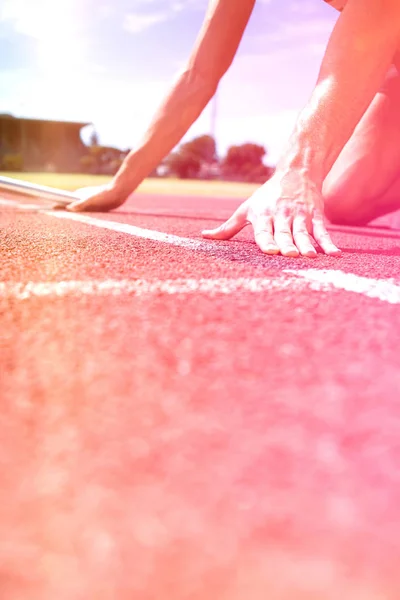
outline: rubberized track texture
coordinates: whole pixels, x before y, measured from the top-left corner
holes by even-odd
[[[397,600],[400,596],[400,350],[400,231],[395,228],[396,218],[363,229],[332,227],[333,240],[344,250],[340,258],[288,259],[261,255],[248,228],[228,243],[203,240],[199,232],[229,216],[238,200],[134,196],[120,210],[109,214],[69,214],[63,211],[37,210],[31,201],[23,204],[1,197],[1,235],[0,528],[0,600],[266,600]]]

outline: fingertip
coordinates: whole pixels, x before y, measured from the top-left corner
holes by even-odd
[[[323,249],[327,255],[333,256],[337,256],[341,254],[342,252],[341,250],[334,245],[333,244]]]
[[[260,250],[265,254],[270,255],[276,255],[280,252],[278,247],[273,245],[267,245],[265,246],[260,246]]]
[[[218,229],[216,230],[204,230],[201,232],[202,236],[206,238],[210,238],[214,236],[218,231]]]
[[[304,258],[305,257],[310,258],[316,258],[317,256],[317,252],[314,250],[310,250],[303,253]]]
[[[64,210],[66,209],[66,205],[64,204],[54,203],[56,204],[53,204],[47,208],[45,209],[48,210],[53,210],[55,211],[60,210]]]
[[[212,230],[206,230],[202,232],[203,236],[209,238],[209,239],[222,240],[226,240],[230,238],[231,236],[226,230],[224,226],[222,226]]]
[[[297,258],[300,254],[298,250],[294,248],[289,248],[281,250],[281,254],[285,257],[292,258]]]
[[[66,208],[67,211],[72,212],[79,212],[81,209],[81,205],[79,204],[74,204],[76,203],[69,205]]]

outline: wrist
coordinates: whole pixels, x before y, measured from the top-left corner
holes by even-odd
[[[321,170],[308,163],[303,156],[286,156],[277,164],[274,174],[279,180],[295,187],[300,187],[305,180],[317,190],[321,193],[324,179],[322,175]]]
[[[325,154],[321,149],[320,144],[304,131],[296,131],[292,134],[286,149],[276,166],[276,172],[286,175],[293,173],[295,177],[299,177],[306,178],[322,189],[323,182],[326,176],[325,169],[326,158]]]
[[[114,176],[110,184],[112,190],[120,195],[128,196],[135,190],[145,177],[147,175],[140,167],[140,162],[139,157],[136,151],[131,151],[125,159],[118,171]]]

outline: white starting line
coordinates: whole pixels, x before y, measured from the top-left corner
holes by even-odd
[[[283,274],[273,278],[202,279],[150,280],[112,280],[90,281],[32,282],[24,284],[17,282],[0,282],[0,297],[14,298],[22,300],[33,297],[106,294],[110,295],[131,294],[138,296],[149,294],[186,294],[190,293],[229,294],[238,291],[246,291],[254,293],[264,292],[271,289],[278,290],[287,289],[325,291],[341,290],[358,294],[392,304],[400,304],[400,283],[390,279],[377,279],[362,277],[339,270],[313,269],[301,270],[283,270]],[[124,223],[91,217],[85,214],[43,210],[40,213],[55,218],[74,221],[124,234],[194,250],[218,247],[218,242],[207,240],[201,241],[147,229]],[[13,201],[0,200],[0,204],[24,207]]]
[[[115,221],[110,221],[92,217],[77,213],[53,211],[44,211],[46,215],[57,218],[71,220],[91,225],[96,227],[130,235],[154,241],[161,242],[193,250],[208,248],[213,244],[218,245],[213,242],[195,240],[161,232],[155,230],[151,230]]]
[[[237,291],[246,291],[256,293],[269,290],[294,289],[310,287],[306,281],[292,277],[280,276],[276,278],[261,278],[257,279],[245,278],[231,279],[227,278],[209,279],[139,280],[102,280],[46,282],[30,282],[25,284],[8,282],[0,283],[0,297],[5,297],[25,300],[34,297],[42,297],[51,296],[61,297],[73,295],[124,295],[128,294],[136,296],[151,295],[170,295],[200,293],[213,294],[230,294]]]
[[[133,296],[156,295],[171,295],[201,293],[212,295],[223,294],[227,295],[240,291],[259,293],[275,290],[293,290],[297,291],[308,290],[323,292],[331,292],[335,290],[343,290],[376,299],[391,304],[400,304],[400,286],[387,280],[373,280],[338,271],[312,270],[284,271],[285,275],[279,275],[275,278],[240,278],[151,280],[115,280],[111,279],[101,280],[70,280],[55,282],[0,282],[0,297],[9,299],[26,300],[33,297],[60,297],[73,296],[122,295],[128,294]]]

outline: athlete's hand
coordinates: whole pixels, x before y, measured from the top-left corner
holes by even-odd
[[[207,238],[222,240],[230,239],[244,228],[248,223],[252,225],[256,242],[261,251],[267,254],[281,254],[287,257],[296,257],[300,255],[314,257],[317,253],[312,240],[317,242],[324,252],[329,255],[336,255],[341,252],[333,243],[325,227],[323,212],[323,199],[322,194],[317,185],[307,176],[294,170],[288,173],[282,174],[277,172],[248,199],[244,202],[226,222],[216,229],[203,231],[202,235]]]
[[[77,201],[73,202],[66,207],[66,210],[74,212],[88,211],[99,212],[105,212],[116,208],[124,203],[127,198],[111,183],[98,186],[91,186],[80,188],[73,193],[78,197]]]

